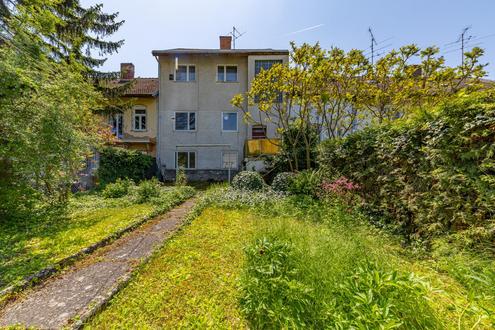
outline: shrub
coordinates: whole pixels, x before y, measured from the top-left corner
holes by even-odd
[[[271,185],[273,190],[275,191],[282,192],[288,192],[290,188],[293,183],[295,174],[291,172],[282,172],[277,174],[273,180],[272,185]]]
[[[236,175],[232,181],[232,187],[239,190],[255,191],[263,189],[265,185],[264,181],[262,177],[258,172],[252,171],[242,171]]]
[[[152,198],[157,197],[160,195],[160,191],[161,185],[159,181],[155,178],[151,178],[153,179],[143,181],[139,184],[136,190],[137,196],[137,201],[140,203],[149,202]]]
[[[342,175],[360,185],[360,194],[366,203],[366,209],[379,212],[409,238],[429,238],[441,234],[488,226],[494,216],[495,192],[495,125],[495,105],[494,98],[488,95],[472,97],[461,97],[456,101],[445,105],[433,113],[425,114],[407,122],[399,122],[366,129],[350,135],[344,139],[326,141],[321,145],[319,158],[320,166],[326,175]],[[495,236],[478,238],[482,240],[494,242]]]
[[[312,308],[311,289],[297,280],[298,272],[294,249],[291,244],[274,237],[270,238],[263,237],[245,249],[246,261],[246,268],[241,279],[241,285],[242,289],[240,303],[245,314],[255,329],[273,329],[291,327],[304,325],[304,318],[308,318],[307,311]]]
[[[98,177],[101,185],[104,186],[109,183],[115,182],[119,178],[126,178],[138,182],[152,177],[154,173],[155,163],[154,158],[135,150],[129,150],[121,148],[107,147],[100,150],[100,159],[98,171]]]
[[[186,186],[187,184],[187,177],[184,168],[180,167],[177,172],[176,175],[175,185],[178,186]]]
[[[125,196],[129,193],[129,187],[135,184],[130,180],[124,179],[122,179],[118,178],[115,183],[110,183],[106,185],[102,192],[102,195],[106,198],[119,198]]]
[[[344,279],[336,291],[332,318],[337,328],[360,329],[376,329],[381,328],[386,324],[388,328],[421,329],[436,328],[438,325],[426,298],[428,286],[412,274],[401,274],[395,271],[386,271],[374,263],[368,261],[359,265],[352,275]]]
[[[300,172],[295,175],[289,189],[289,192],[295,194],[308,195],[314,197],[318,197],[320,187],[322,182],[322,176],[320,171],[312,170],[307,170]]]

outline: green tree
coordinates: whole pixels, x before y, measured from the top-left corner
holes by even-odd
[[[111,76],[97,70],[104,62],[106,58],[96,58],[91,55],[93,51],[103,56],[112,54],[123,42],[103,41],[123,24],[116,21],[116,14],[109,15],[101,12],[101,5],[85,8],[80,6],[79,1],[63,0],[15,0],[0,3],[0,92],[0,183],[0,218],[8,218],[22,211],[33,211],[28,205],[43,196],[50,201],[64,201],[71,185],[91,147],[99,145],[101,127],[98,119],[94,114],[94,109],[101,109],[111,101],[103,92],[104,86],[100,81]]]

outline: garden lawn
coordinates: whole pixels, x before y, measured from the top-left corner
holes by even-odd
[[[179,328],[205,328],[218,329],[247,328],[238,306],[238,277],[243,266],[244,255],[243,248],[251,238],[256,226],[256,219],[247,212],[228,211],[212,208],[205,211],[187,227],[168,242],[139,272],[129,285],[116,296],[102,313],[96,316],[86,327],[91,328],[162,328],[166,329]]]
[[[0,289],[1,289],[39,271],[44,268],[89,246],[143,219],[168,210],[174,205],[191,196],[184,188],[163,188],[159,199],[161,203],[147,203],[137,204],[127,197],[112,199],[106,199],[95,193],[86,193],[72,196],[67,209],[52,210],[48,213],[41,214],[37,217],[16,222],[0,223]]]
[[[495,272],[493,258],[475,254],[469,256],[458,252],[456,258],[443,254],[418,257],[413,249],[401,245],[399,238],[368,225],[359,215],[351,214],[348,209],[337,206],[326,206],[307,198],[283,198],[277,201],[265,197],[257,198],[255,193],[239,194],[228,190],[222,200],[207,200],[208,208],[178,235],[170,241],[137,273],[135,278],[115,297],[105,309],[87,324],[87,328],[247,328],[300,328],[317,329],[325,327],[348,328],[491,329],[494,323]]]

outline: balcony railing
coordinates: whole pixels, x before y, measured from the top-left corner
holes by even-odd
[[[278,153],[280,149],[280,139],[252,139],[246,141],[245,150],[246,148],[246,155],[250,157],[262,155],[274,155]]]

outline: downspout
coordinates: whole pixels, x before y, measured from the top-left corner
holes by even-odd
[[[156,164],[158,168],[159,176],[162,177],[162,169],[160,155],[161,151],[160,144],[161,146],[160,140],[161,142],[160,133],[160,121],[161,123],[160,117],[161,119],[160,112],[160,97],[161,93],[160,92],[162,79],[161,78],[161,70],[159,58],[158,56],[154,56],[157,62],[158,66],[158,76],[159,82],[158,91],[156,96],[156,116],[157,120],[156,125]]]

